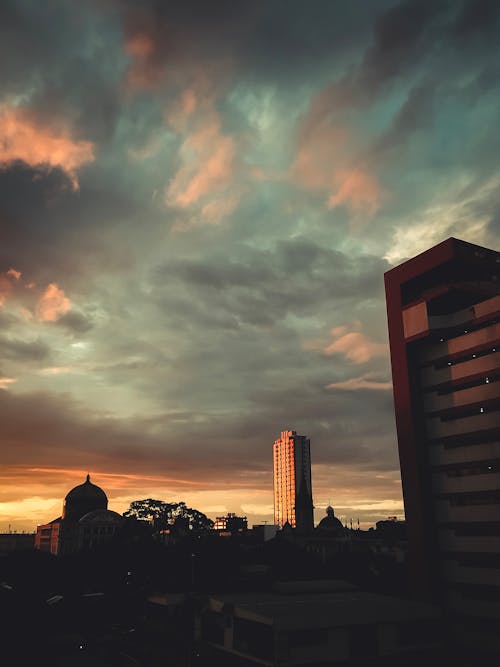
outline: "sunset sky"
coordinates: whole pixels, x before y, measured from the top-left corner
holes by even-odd
[[[163,1],[89,0],[5,0],[0,9],[0,530],[29,530],[60,515],[64,495],[87,474],[108,493],[110,510],[124,511],[131,500],[150,497],[187,503],[213,518],[228,511],[246,514],[250,523],[272,520],[272,443],[281,430],[293,429],[310,437],[316,521],[330,501],[339,517],[360,519],[363,526],[403,512],[388,353],[383,272],[451,235],[500,250],[500,4],[495,0],[341,0]]]

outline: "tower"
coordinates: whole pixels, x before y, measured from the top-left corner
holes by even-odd
[[[297,435],[296,431],[282,431],[279,438],[274,441],[273,448],[274,513],[275,524],[282,528],[286,521],[293,527],[305,533],[313,529],[313,511],[310,448],[310,440],[305,436]]]
[[[385,273],[385,280],[396,421],[405,508],[408,530],[411,579],[419,596],[441,603],[461,638],[472,637],[490,646],[495,643],[500,647],[496,633],[488,633],[500,616],[500,572],[498,565],[500,554],[500,253],[451,238]]]

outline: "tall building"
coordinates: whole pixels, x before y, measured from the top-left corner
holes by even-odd
[[[296,431],[282,431],[280,437],[274,441],[273,449],[274,489],[274,510],[275,524],[282,528],[287,521],[292,528],[307,532],[313,529],[313,510],[311,472],[310,441],[306,436],[297,435]]]
[[[441,602],[461,637],[491,648],[500,647],[496,628],[500,618],[500,253],[451,238],[386,273],[385,278],[396,421],[413,584],[421,596]]]

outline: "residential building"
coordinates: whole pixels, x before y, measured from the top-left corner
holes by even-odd
[[[442,603],[459,638],[473,645],[500,650],[500,643],[497,629],[500,617],[500,253],[451,238],[387,272],[385,278],[396,422],[409,545],[411,579],[419,596]]]
[[[298,435],[296,431],[290,430],[281,432],[280,437],[274,441],[273,449],[274,513],[275,524],[282,528],[287,523],[300,531],[307,532],[313,530],[313,511],[311,470],[310,441],[306,436]]]

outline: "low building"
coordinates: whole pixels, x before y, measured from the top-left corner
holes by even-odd
[[[195,632],[203,650],[203,646],[221,656],[238,656],[246,662],[270,666],[344,664],[399,665],[402,658],[413,655],[432,659],[440,650],[440,618],[437,609],[427,604],[358,591],[345,582],[288,582],[281,592],[213,595],[198,613]]]
[[[238,516],[234,513],[229,513],[224,516],[216,517],[214,525],[214,530],[222,534],[226,533],[229,534],[243,533],[247,531],[248,525],[247,518],[246,516],[242,517]]]
[[[11,552],[26,551],[32,550],[34,548],[35,538],[35,533],[25,533],[9,532],[0,534],[0,555],[6,554]]]

